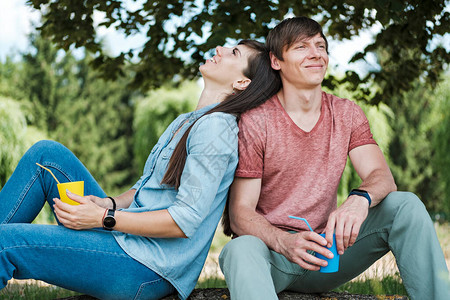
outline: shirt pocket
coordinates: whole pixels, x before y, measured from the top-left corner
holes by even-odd
[[[161,183],[162,180],[166,172],[168,167],[169,161],[173,153],[175,147],[173,146],[166,146],[161,152],[157,160],[155,167],[154,175],[155,175],[157,182]]]
[[[147,176],[151,173],[152,167],[154,163],[155,159],[155,155],[158,150],[159,149],[161,144],[158,142],[152,149],[149,154],[146,161],[144,166],[143,177],[146,176]]]
[[[168,146],[164,148],[161,152],[160,156],[162,160],[169,160],[172,155],[173,152],[175,148],[174,146]]]

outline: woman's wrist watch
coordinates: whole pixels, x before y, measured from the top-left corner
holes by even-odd
[[[107,209],[107,213],[105,213],[105,215],[102,221],[103,227],[105,229],[111,231],[116,224],[116,221],[114,217],[115,213],[115,210],[113,209]]]

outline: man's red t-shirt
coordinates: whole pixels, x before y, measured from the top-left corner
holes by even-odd
[[[306,218],[314,230],[320,233],[325,227],[330,213],[337,208],[337,189],[347,160],[348,152],[359,146],[369,144],[376,144],[372,136],[367,118],[359,106],[351,101],[323,92],[322,97],[321,115],[315,127],[309,132],[305,132],[294,123],[282,106],[276,95],[260,106],[242,114],[239,124],[239,163],[236,172],[236,177],[255,178],[262,178],[261,194],[256,210],[266,218],[272,225],[287,230],[309,230],[304,223],[287,217],[291,215]]]

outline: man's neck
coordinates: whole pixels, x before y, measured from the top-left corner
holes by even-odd
[[[318,88],[301,90],[294,88],[282,88],[277,94],[281,104],[296,125],[303,130],[307,132],[311,131],[313,129],[320,117],[322,101],[322,91],[320,86],[316,87]]]
[[[320,86],[316,88],[312,89],[304,89],[302,90],[288,86],[283,88],[278,92],[278,96],[282,105],[287,112],[300,113],[313,113],[319,111],[320,113],[322,94],[322,90]]]

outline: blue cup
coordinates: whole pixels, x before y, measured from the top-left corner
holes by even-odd
[[[333,258],[331,259],[322,255],[318,253],[316,253],[316,257],[320,259],[324,260],[328,262],[328,265],[325,267],[320,267],[320,272],[325,273],[333,273],[338,271],[339,269],[339,259],[340,255],[337,253],[336,242],[335,234],[333,234],[333,244],[331,248],[326,248],[329,250],[333,253]],[[325,237],[325,234],[319,234],[323,237]]]

